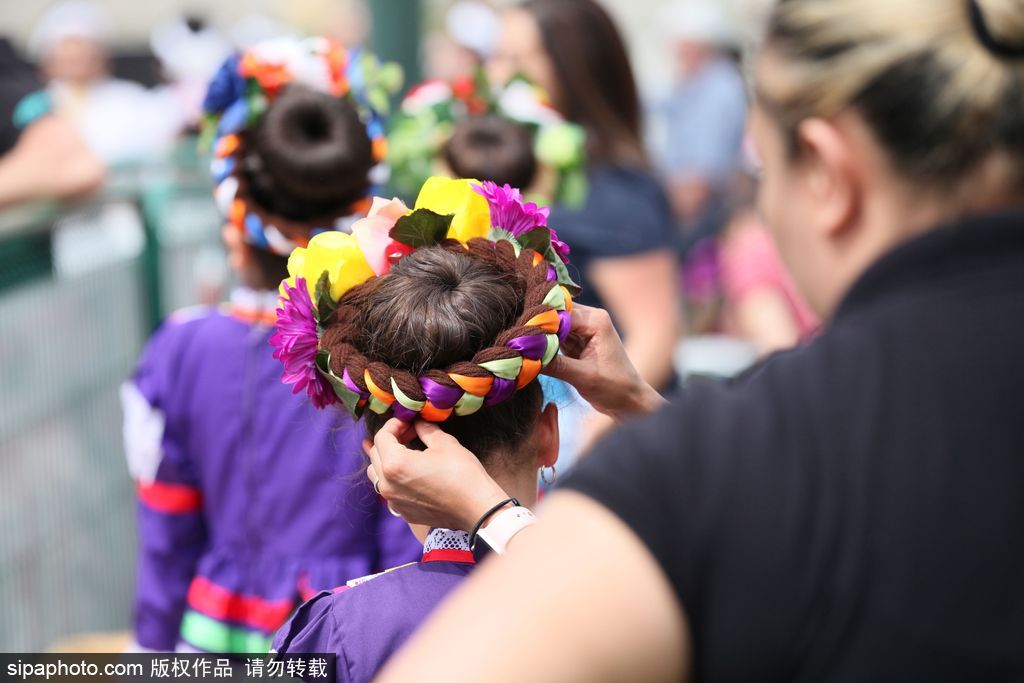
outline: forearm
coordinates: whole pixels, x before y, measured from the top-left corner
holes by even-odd
[[[98,189],[103,181],[105,172],[99,161],[89,152],[68,123],[54,116],[48,116],[32,124],[25,130],[14,149],[0,159],[0,207],[37,199],[61,199],[79,195]]]
[[[664,387],[671,383],[674,373],[674,355],[676,343],[679,337],[678,330],[665,327],[645,328],[639,327],[627,336],[624,345],[628,356],[636,368],[641,378],[651,387]]]
[[[195,575],[206,537],[201,513],[167,514],[151,509],[140,501],[138,518],[139,532],[139,545],[134,612],[135,633],[136,641],[145,648],[164,651],[174,649],[180,632],[182,616],[186,608],[188,592]]]
[[[744,336],[754,343],[760,353],[765,354],[792,347],[799,341],[799,329],[783,296],[775,290],[764,287],[748,293],[735,305],[736,322]]]

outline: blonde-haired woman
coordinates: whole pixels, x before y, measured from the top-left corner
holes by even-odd
[[[485,565],[396,659],[381,681],[672,681],[677,680],[940,681],[1024,679],[1024,425],[1024,94],[1024,0],[780,0],[773,13],[766,43],[757,63],[753,129],[765,167],[760,206],[802,291],[828,323],[820,336],[802,350],[775,357],[733,387],[696,386],[674,404],[611,435],[549,501],[539,523],[512,536],[506,556]],[[469,459],[452,443],[412,456],[383,431],[372,454],[380,489],[406,517],[445,517],[448,523],[472,524],[501,492],[463,463]],[[621,359],[606,317],[580,308],[576,314],[587,342],[577,359],[563,358],[556,371],[608,411],[641,407],[630,398],[645,395]],[[419,468],[442,468],[465,488],[462,497],[415,488]]]

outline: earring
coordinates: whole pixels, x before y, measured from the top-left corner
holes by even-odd
[[[543,467],[540,470],[540,476],[542,481],[548,486],[552,486],[556,483],[558,478],[556,469],[554,464],[550,468],[551,471],[550,480],[545,470],[548,469]]]

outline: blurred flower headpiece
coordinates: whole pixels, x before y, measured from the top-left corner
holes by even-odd
[[[214,195],[223,214],[243,233],[250,244],[285,256],[307,241],[302,237],[288,237],[257,212],[239,195],[238,160],[236,153],[242,141],[239,134],[254,126],[286,85],[296,83],[339,98],[351,98],[367,131],[377,164],[371,172],[371,186],[386,179],[387,171],[383,164],[387,151],[384,122],[390,107],[390,97],[401,87],[402,73],[398,64],[380,62],[374,55],[361,49],[347,50],[331,38],[315,37],[306,39],[280,38],[266,41],[226,60],[211,82],[204,102],[203,143],[212,147],[211,173],[215,184]],[[344,213],[365,212],[369,205],[368,197]],[[311,226],[311,234],[333,229],[334,225]]]
[[[389,411],[404,421],[420,418],[436,423],[499,403],[534,380],[554,356],[570,330],[571,296],[579,291],[566,269],[568,248],[547,225],[548,209],[525,201],[518,189],[473,180],[432,177],[423,186],[412,211],[398,199],[375,198],[368,217],[355,223],[352,234],[332,232],[315,235],[306,248],[297,249],[288,260],[289,278],[282,283],[276,334],[271,337],[275,357],[284,365],[283,382],[294,385],[294,393],[304,390],[318,408],[341,402],[356,418],[367,408],[379,414]],[[360,299],[345,297],[350,291],[375,278],[388,276],[393,265],[417,249],[440,245],[513,274],[523,297],[523,310],[515,326],[498,335],[494,345],[477,352],[472,358],[416,376],[362,355],[346,338]],[[328,327],[332,330],[331,351],[321,348],[320,340]]]
[[[481,71],[475,76],[464,78],[452,83],[440,80],[427,81],[411,89],[393,118],[389,140],[388,162],[392,170],[392,182],[397,189],[411,195],[434,171],[434,163],[459,121],[474,115],[497,115],[527,127],[534,135],[534,153],[538,160],[556,173],[556,185],[551,196],[543,199],[576,207],[582,204],[586,197],[585,151],[586,137],[582,126],[566,121],[553,107],[546,93],[523,77],[516,77],[502,88],[492,88]]]

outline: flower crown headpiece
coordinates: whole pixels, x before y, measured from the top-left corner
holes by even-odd
[[[440,80],[427,81],[411,89],[393,118],[389,140],[388,162],[392,170],[392,181],[395,187],[410,194],[434,173],[434,163],[458,122],[470,116],[490,114],[502,117],[527,127],[534,135],[534,153],[538,161],[554,171],[556,183],[552,196],[546,199],[574,207],[582,206],[587,194],[585,159],[586,134],[580,125],[566,121],[553,107],[546,93],[520,75],[501,88],[492,88],[479,71],[476,76],[451,83]]]
[[[238,151],[242,141],[241,132],[257,123],[283,88],[290,83],[298,83],[338,98],[349,97],[355,105],[371,141],[376,165],[370,174],[371,186],[386,181],[387,169],[382,165],[388,151],[383,120],[389,109],[389,97],[401,87],[402,73],[398,64],[382,63],[371,53],[361,50],[347,50],[332,38],[317,37],[300,40],[283,38],[266,41],[226,60],[212,80],[204,101],[203,141],[212,148],[211,172],[215,185],[214,196],[223,215],[244,235],[247,243],[285,256],[309,241],[305,235],[289,235],[265,219],[240,192]],[[369,207],[369,195],[336,218],[365,210]],[[309,233],[314,234],[333,229],[334,225],[310,226]]]
[[[368,408],[379,415],[390,411],[405,422],[420,418],[436,423],[502,402],[534,380],[555,355],[571,328],[572,296],[580,290],[566,271],[568,248],[547,225],[548,209],[524,201],[519,190],[489,182],[432,177],[422,187],[413,210],[397,199],[376,198],[367,218],[354,223],[352,234],[332,232],[315,235],[306,247],[294,251],[288,262],[289,278],[282,283],[276,333],[271,338],[275,357],[284,364],[283,382],[294,385],[293,394],[304,390],[318,409],[340,402],[357,418]],[[493,345],[476,353],[472,359],[429,371],[417,377],[364,356],[348,341],[359,298],[345,296],[372,278],[387,277],[393,264],[417,249],[437,244],[516,275],[524,309],[513,327],[499,334]],[[331,352],[320,341],[329,334]]]

